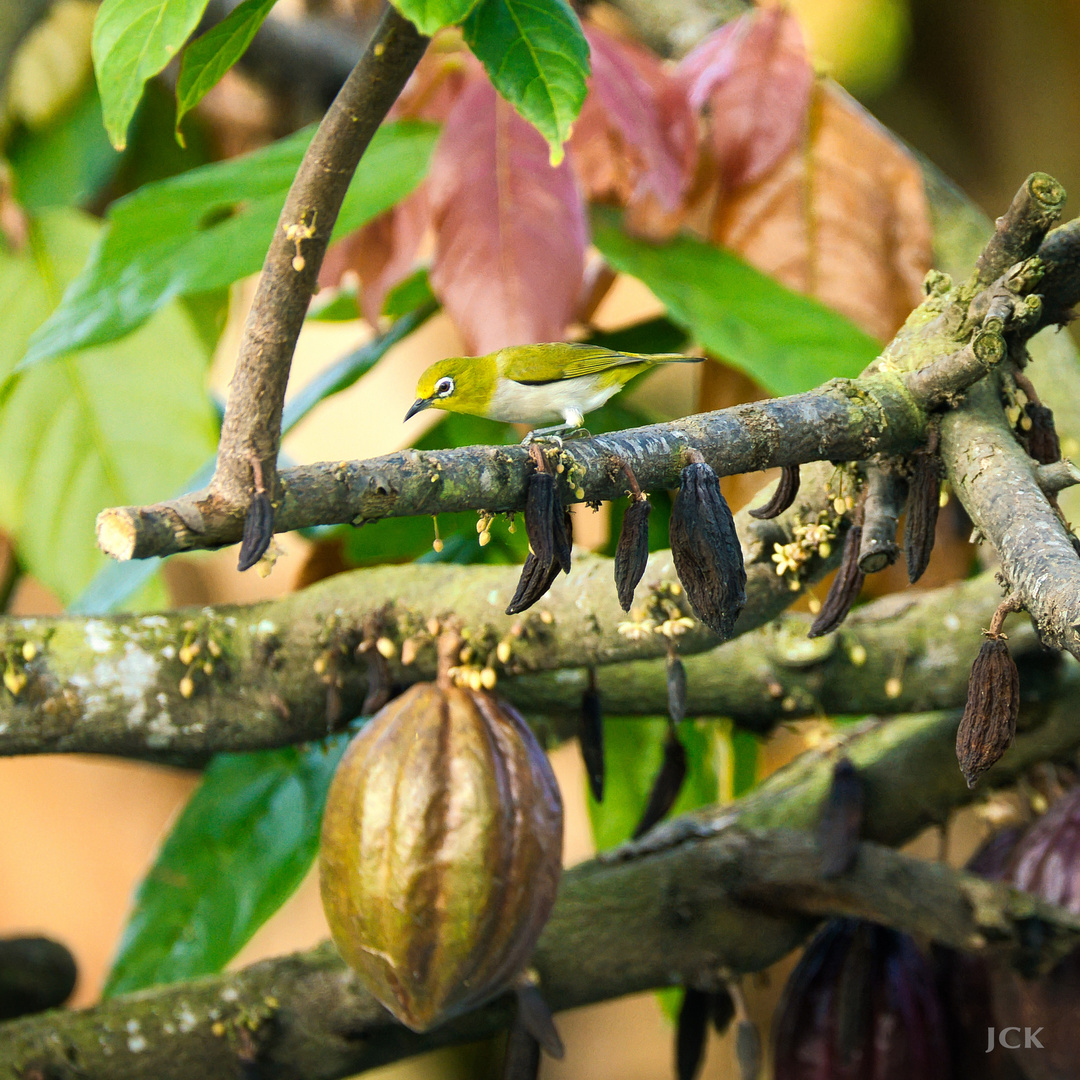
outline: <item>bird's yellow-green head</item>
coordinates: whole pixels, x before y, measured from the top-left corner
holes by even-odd
[[[495,390],[497,374],[495,356],[491,355],[479,357],[450,357],[434,363],[421,374],[417,386],[417,398],[406,414],[406,420],[421,411],[430,407],[452,412],[485,415]]]

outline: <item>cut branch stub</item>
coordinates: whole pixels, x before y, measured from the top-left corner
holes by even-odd
[[[895,562],[899,554],[896,538],[899,518],[904,508],[908,492],[908,483],[893,462],[881,462],[868,466],[863,509],[863,521],[858,558],[858,568],[864,574],[879,572]]]
[[[1052,177],[1045,173],[1035,172],[1030,175],[1015,196],[1008,210],[995,222],[995,232],[976,262],[975,281],[983,286],[988,285],[1011,266],[1035,253],[1046,234],[1060,220],[1066,197],[1065,188]]]

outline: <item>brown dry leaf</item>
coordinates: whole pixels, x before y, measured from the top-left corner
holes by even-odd
[[[782,8],[768,8],[733,20],[709,36],[679,64],[678,73],[694,110],[706,109],[709,115],[709,139],[724,183],[731,188],[755,181],[772,169],[803,137],[814,78],[797,18]]]
[[[446,123],[432,162],[429,184],[436,244],[431,274],[431,285],[473,351],[483,354],[508,345],[561,339],[573,316],[582,284],[587,233],[584,203],[568,161],[552,169],[546,143],[533,126],[519,117],[485,79],[473,82],[460,96]]]
[[[694,175],[697,158],[697,122],[686,95],[684,83],[673,78],[653,53],[620,39],[589,23],[584,27],[591,51],[590,90],[574,129],[570,145],[576,171],[589,198],[658,213],[676,218]]]
[[[848,316],[864,330],[883,341],[890,339],[922,296],[921,285],[932,259],[932,235],[921,172],[913,157],[860,106],[837,87],[825,83],[815,89],[808,145],[794,149],[775,169],[754,184],[717,197],[709,238],[734,250],[758,268],[798,291],[809,294]]]

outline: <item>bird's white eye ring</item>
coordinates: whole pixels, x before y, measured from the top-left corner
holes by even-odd
[[[435,395],[441,398],[449,396],[454,392],[455,386],[454,380],[449,377],[444,377],[439,379],[435,385]]]

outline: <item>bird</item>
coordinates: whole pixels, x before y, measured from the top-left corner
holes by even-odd
[[[635,376],[663,363],[700,362],[703,358],[676,354],[641,354],[616,351],[586,343],[545,343],[506,347],[480,357],[448,357],[429,366],[418,379],[417,397],[405,416],[405,421],[431,407],[451,412],[467,413],[501,421],[553,425],[532,431],[526,441],[582,426],[585,414],[603,405]]]

